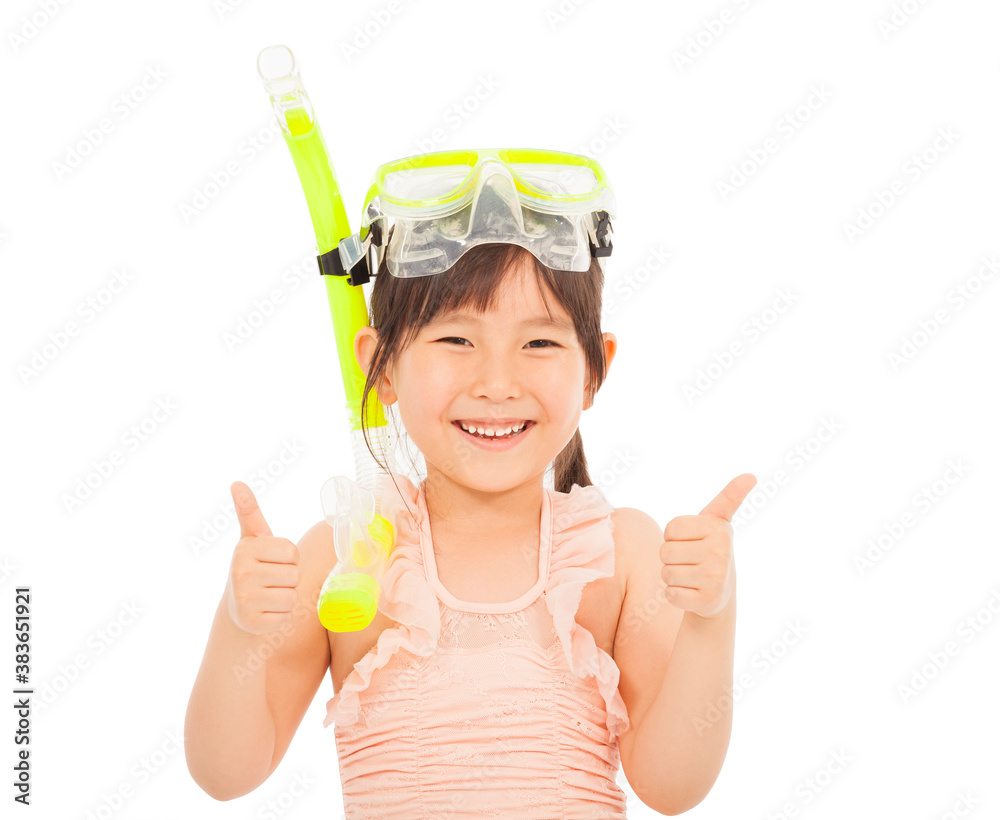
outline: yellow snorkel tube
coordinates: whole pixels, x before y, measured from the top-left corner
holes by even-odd
[[[346,399],[355,463],[355,480],[340,475],[326,481],[321,489],[321,502],[326,520],[333,528],[338,562],[324,582],[317,605],[319,619],[328,630],[340,632],[361,630],[374,619],[380,593],[379,581],[395,539],[392,524],[380,515],[379,499],[374,495],[377,479],[384,472],[367,448],[362,429],[362,398],[366,379],[354,355],[354,341],[358,331],[370,322],[362,286],[368,274],[350,274],[361,248],[352,233],[325,143],[296,67],[293,53],[282,44],[264,48],[258,56],[257,67],[290,152],[305,195],[316,238],[319,263],[326,286]],[[372,446],[392,469],[392,448],[382,403],[373,389],[368,396],[367,415]]]

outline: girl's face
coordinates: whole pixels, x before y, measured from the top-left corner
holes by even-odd
[[[496,311],[482,315],[465,312],[438,315],[401,355],[378,393],[384,404],[399,402],[398,412],[408,433],[425,458],[429,478],[436,469],[467,488],[494,493],[540,479],[548,465],[573,437],[583,411],[593,403],[586,391],[586,364],[571,318],[551,293],[547,295],[550,319],[533,274],[523,267],[499,298]],[[470,420],[497,431],[527,420],[528,425],[505,450],[482,448],[458,424]],[[376,332],[366,327],[356,339],[356,352],[364,370],[374,350]],[[607,365],[614,356],[616,341],[612,334],[604,333]]]

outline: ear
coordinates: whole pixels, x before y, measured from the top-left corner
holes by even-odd
[[[605,363],[605,380],[610,370],[611,364],[617,352],[617,340],[613,333],[605,332],[602,336],[604,348]],[[594,394],[585,386],[585,393],[583,409],[586,410],[593,406]]]
[[[354,343],[354,354],[360,368],[367,377],[378,341],[378,333],[372,326],[365,326],[358,331]],[[392,404],[396,401],[397,397],[387,376],[384,373],[375,388],[380,401],[387,406]]]

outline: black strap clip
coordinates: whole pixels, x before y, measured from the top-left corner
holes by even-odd
[[[317,260],[321,275],[348,276],[348,285],[357,286],[362,285],[370,281],[370,275],[367,263],[367,258],[363,258],[348,271],[343,267],[338,248],[335,248],[324,254],[317,256]]]
[[[613,245],[608,237],[609,231],[613,230],[611,225],[609,212],[601,210],[598,214],[599,220],[596,232],[598,244],[595,246],[593,242],[590,242],[592,256],[597,257],[609,257],[612,253]]]

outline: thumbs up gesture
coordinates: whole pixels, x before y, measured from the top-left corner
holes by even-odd
[[[715,617],[724,611],[734,597],[736,580],[732,546],[733,540],[732,517],[757,482],[755,475],[745,473],[732,480],[698,515],[678,516],[669,521],[664,530],[664,542],[660,548],[661,578],[667,584],[665,594],[668,601],[679,608],[707,619]]]
[[[291,624],[298,597],[298,589],[301,579],[298,548],[291,540],[273,536],[251,489],[242,482],[234,482],[230,487],[241,530],[241,537],[234,551],[226,591],[229,614],[235,624],[248,633],[261,634],[282,629]]]

